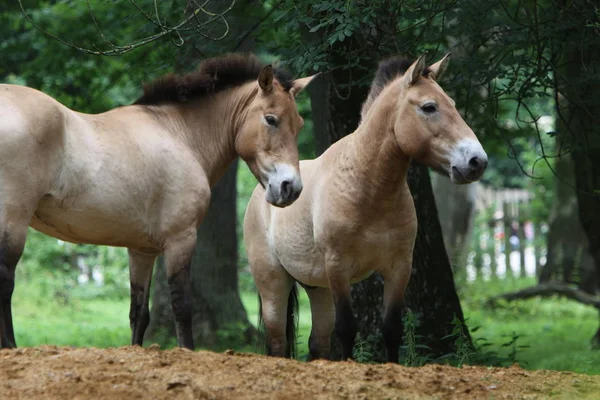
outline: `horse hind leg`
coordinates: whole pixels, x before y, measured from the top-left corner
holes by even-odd
[[[0,328],[0,348],[12,348],[16,347],[16,343],[12,317],[12,297],[15,285],[15,277],[16,267],[24,249],[28,224],[23,218],[21,221],[9,221],[5,218],[0,219]],[[13,217],[19,215],[13,213]]]
[[[331,337],[335,327],[335,310],[332,298],[329,289],[312,287],[306,287],[305,289],[309,298],[310,302],[312,318],[312,326],[309,341],[309,346],[310,360],[323,359],[330,359],[331,355]]]
[[[14,289],[16,265],[20,257],[19,253],[12,250],[3,242],[0,246],[0,344],[1,348],[15,348],[16,346],[12,317],[12,296]]]
[[[149,301],[152,276],[156,255],[143,254],[128,248],[129,260],[131,304],[130,305],[130,322],[132,333],[131,345],[137,345],[142,346],[145,332],[149,324],[150,320]]]

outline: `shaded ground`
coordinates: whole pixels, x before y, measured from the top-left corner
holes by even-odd
[[[157,348],[126,347],[115,349],[45,347],[0,351],[0,399],[83,399],[94,398],[127,399],[237,399],[435,399],[600,399],[600,376],[589,376],[563,372],[527,371],[515,366],[510,368],[465,367],[461,369],[431,364],[421,368],[408,368],[397,365],[368,365],[349,362],[337,363],[322,361],[307,363],[247,354],[220,354],[202,351],[194,352],[178,349],[164,351]]]

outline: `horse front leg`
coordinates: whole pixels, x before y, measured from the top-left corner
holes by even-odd
[[[398,363],[399,355],[399,350],[401,345],[404,328],[403,319],[405,312],[405,292],[411,274],[412,260],[405,260],[405,261],[394,263],[392,270],[383,272],[384,282],[384,300],[383,323],[383,336],[386,347],[387,359],[388,362]]]
[[[323,359],[330,359],[331,355],[331,336],[335,327],[335,309],[330,290],[325,288],[310,287],[305,289],[310,301],[312,320],[312,327],[309,340],[309,344],[310,360]]]
[[[196,243],[196,229],[191,228],[171,238],[167,241],[164,252],[167,278],[171,296],[172,310],[174,315],[179,348],[183,347],[194,350],[194,343],[192,329],[192,316],[193,310],[192,301],[191,278],[191,263]]]
[[[151,255],[138,252],[132,249],[128,249],[129,259],[131,304],[130,305],[130,322],[132,333],[132,337],[131,341],[132,345],[137,345],[142,346],[145,332],[150,322],[150,316],[149,303],[151,282],[156,255]]]
[[[342,349],[342,360],[352,359],[353,355],[353,349],[357,331],[357,323],[353,312],[351,300],[351,287],[348,275],[347,263],[343,262],[339,256],[330,254],[325,257],[326,261],[326,271],[335,310],[335,329],[336,335],[340,341]]]
[[[289,343],[287,335],[288,329],[295,329],[293,319],[289,319],[288,309],[289,296],[295,281],[282,266],[271,262],[268,258],[263,256],[259,257],[250,255],[249,258],[252,274],[260,296],[260,316],[264,323],[266,331],[266,351],[267,355],[276,357],[289,358],[291,355],[291,343]]]

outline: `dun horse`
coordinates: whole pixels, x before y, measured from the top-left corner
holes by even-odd
[[[164,253],[179,346],[193,349],[190,263],[196,242],[196,231],[207,210],[211,195],[211,188],[238,154],[244,159],[266,192],[266,201],[284,208],[297,199],[303,187],[299,173],[296,137],[303,124],[293,97],[311,81],[311,77],[293,80],[283,73],[263,64],[253,55],[234,54],[204,61],[195,72],[182,76],[168,75],[145,87],[143,96],[134,104],[94,115],[75,112],[37,90],[20,86],[0,85],[0,333],[2,348],[16,346],[12,321],[11,304],[16,266],[24,248],[28,226],[56,238],[69,242],[128,247],[130,269],[132,343],[141,345],[149,320],[149,291],[155,257]]]
[[[454,102],[437,83],[448,63],[448,55],[426,69],[422,56],[412,64],[401,58],[393,58],[380,63],[367,100],[363,106],[360,125],[355,132],[338,141],[316,160],[301,161],[300,168],[304,185],[303,195],[291,206],[284,209],[275,209],[260,201],[265,191],[260,187],[256,188],[248,205],[244,223],[244,237],[252,273],[260,295],[262,315],[267,331],[267,352],[275,356],[290,356],[293,325],[288,302],[295,299],[295,281],[305,287],[310,300],[312,315],[312,329],[309,341],[310,358],[330,358],[330,338],[334,329],[341,343],[343,360],[351,357],[357,329],[350,298],[351,284],[366,278],[375,270],[384,276],[384,298],[383,333],[389,362],[397,362],[401,341],[405,290],[410,276],[417,225],[414,203],[406,181],[408,168],[412,158],[448,175],[455,184],[466,184],[480,179],[487,165],[487,156],[475,135],[456,110]]]

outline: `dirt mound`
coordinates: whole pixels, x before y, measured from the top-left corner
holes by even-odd
[[[420,368],[409,368],[391,364],[369,365],[350,362],[337,362],[318,361],[307,363],[248,354],[219,354],[205,351],[195,352],[179,349],[163,351],[156,347],[147,348],[129,347],[114,349],[44,347],[0,351],[0,399],[30,398],[67,399],[108,398],[113,399],[235,399],[383,399],[544,399],[549,397],[563,399],[600,399],[600,376],[588,376],[571,373],[543,371],[527,371],[515,366],[510,368],[465,367],[460,369],[446,366],[430,365]]]

